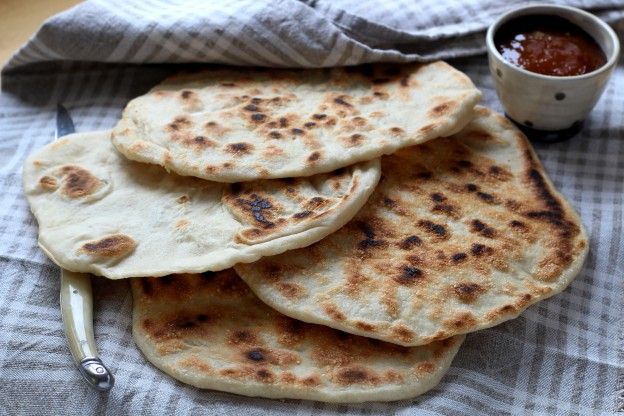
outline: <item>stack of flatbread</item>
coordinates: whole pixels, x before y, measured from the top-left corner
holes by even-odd
[[[300,398],[336,402],[383,401],[411,398],[432,388],[443,377],[466,334],[514,318],[533,303],[562,291],[580,270],[588,248],[587,237],[578,216],[550,182],[528,140],[502,116],[476,104],[481,95],[466,76],[443,62],[418,65],[385,65],[316,70],[293,70],[213,68],[204,72],[174,76],[129,103],[113,131],[74,134],[40,149],[26,161],[23,178],[26,195],[39,224],[39,245],[59,267],[115,279],[130,278],[134,300],[133,335],[148,360],[172,377],[198,387],[272,398]]]

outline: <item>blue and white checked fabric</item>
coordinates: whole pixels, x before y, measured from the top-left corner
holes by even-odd
[[[91,0],[48,20],[33,38],[10,59],[2,73],[3,90],[0,103],[0,415],[128,415],[195,414],[245,415],[372,414],[429,415],[517,414],[606,415],[624,411],[624,175],[624,60],[620,62],[606,91],[579,136],[565,143],[535,146],[555,184],[577,209],[590,234],[590,253],[584,269],[565,292],[532,307],[515,320],[469,335],[446,377],[433,391],[414,399],[392,403],[336,405],[305,401],[256,399],[197,389],[177,382],[150,365],[134,345],[131,334],[131,298],[127,282],[95,279],[95,334],[100,352],[118,380],[110,394],[91,392],[73,366],[61,324],[58,269],[36,247],[37,228],[21,190],[21,166],[27,154],[53,140],[56,102],[67,105],[80,132],[113,127],[127,101],[142,93],[183,64],[216,63],[243,65],[306,67],[349,65],[365,62],[445,59],[468,74],[484,94],[483,103],[501,111],[487,68],[483,41],[485,28],[497,15],[523,2],[519,0],[398,0],[391,2],[364,0],[235,0],[206,2],[179,0]],[[588,9],[611,23],[624,36],[624,0],[571,0],[564,3]]]

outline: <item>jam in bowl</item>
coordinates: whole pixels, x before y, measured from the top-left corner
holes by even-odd
[[[582,128],[583,122],[600,97],[615,66],[619,52],[619,42],[613,30],[605,23],[590,13],[572,7],[551,5],[533,5],[513,10],[503,15],[490,26],[486,38],[490,71],[494,79],[497,93],[507,115],[532,139],[547,141],[563,140],[573,136]]]
[[[497,49],[504,59],[528,71],[545,75],[560,76],[569,76],[582,75],[593,71],[604,65],[607,61],[606,56],[595,40],[588,34],[567,20],[557,16],[540,15],[536,16],[523,16],[507,22],[496,32],[494,39]]]

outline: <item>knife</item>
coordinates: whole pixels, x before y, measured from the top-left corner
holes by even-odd
[[[90,274],[72,272],[61,268],[60,302],[63,323],[72,356],[80,372],[91,387],[99,391],[108,391],[114,386],[114,377],[99,358],[95,343],[93,327],[93,300]],[[68,112],[62,105],[58,104],[57,110],[55,140],[75,132],[74,124]]]

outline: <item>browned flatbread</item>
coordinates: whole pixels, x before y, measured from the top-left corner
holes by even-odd
[[[262,300],[283,313],[304,321],[323,324],[349,332],[404,345],[419,345],[492,326],[515,317],[529,305],[562,291],[580,270],[588,248],[587,236],[576,213],[551,184],[527,139],[504,118],[485,108],[477,108],[477,117],[459,134],[403,150],[382,159],[382,179],[365,207],[343,228],[313,246],[264,259],[251,265],[236,265],[236,270]]]
[[[271,255],[312,244],[342,226],[355,215],[364,204],[379,180],[380,164],[378,158],[329,173],[303,178],[255,181],[238,184],[225,184],[171,174],[159,167],[131,161],[116,152],[110,141],[110,131],[71,134],[41,149],[29,157],[24,166],[23,178],[26,197],[39,224],[39,244],[46,254],[61,267],[75,272],[89,272],[114,279],[142,276],[160,276],[172,273],[213,271],[228,268],[239,262],[252,262],[264,255]]]
[[[220,182],[235,182],[269,178],[300,177],[330,171],[396,151],[400,148],[457,132],[471,119],[473,109],[481,94],[465,75],[442,61],[428,64],[380,65],[345,68],[296,70],[239,68],[217,68],[199,73],[176,76],[166,80],[145,95],[132,100],[125,109],[121,120],[113,131],[113,144],[128,158],[142,162],[157,164],[177,173]]]
[[[245,395],[275,398],[296,398],[337,402],[386,401],[413,397],[435,386],[446,371],[463,340],[461,336],[419,347],[405,347],[352,335],[326,327],[300,322],[278,313],[260,301],[233,270],[229,269],[221,272],[199,275],[178,275],[159,278],[133,279],[131,283],[134,297],[133,328],[134,339],[149,361],[176,379],[199,387],[221,390]]]

